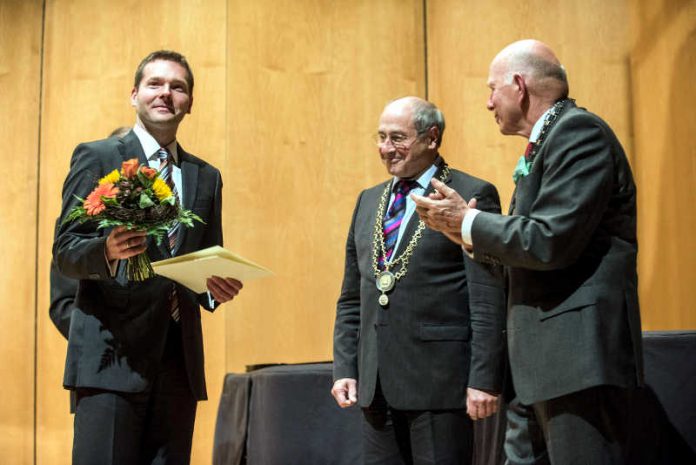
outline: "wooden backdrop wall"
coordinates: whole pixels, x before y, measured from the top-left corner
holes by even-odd
[[[696,224],[692,211],[696,154],[692,142],[696,119],[688,104],[694,102],[696,1],[564,0],[552,6],[542,0],[528,2],[457,0],[257,0],[118,2],[78,0],[0,0],[0,134],[5,140],[4,202],[0,202],[0,253],[6,264],[0,295],[8,303],[0,314],[0,369],[7,401],[0,411],[0,461],[5,464],[70,464],[72,419],[68,412],[68,395],[60,386],[66,345],[48,318],[48,270],[54,221],[59,209],[60,191],[73,147],[79,142],[104,137],[116,126],[133,124],[128,98],[137,61],[154,48],[175,48],[188,56],[196,74],[195,104],[180,133],[181,144],[223,170],[225,239],[227,247],[274,269],[275,277],[248,283],[237,301],[204,318],[210,401],[200,405],[194,441],[193,464],[210,463],[216,409],[224,373],[256,364],[329,360],[335,301],[341,285],[345,236],[358,191],[386,178],[370,137],[385,101],[406,94],[426,95],[445,110],[448,126],[442,151],[449,163],[495,182],[506,204],[511,192],[510,168],[525,144],[521,138],[502,137],[485,107],[487,64],[500,47],[516,39],[535,36],[553,45],[569,72],[572,97],[610,121],[628,151],[639,187],[640,279],[644,329],[696,329],[688,291],[695,279],[696,251],[689,237]]]

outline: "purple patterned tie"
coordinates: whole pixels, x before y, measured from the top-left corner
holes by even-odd
[[[160,148],[157,153],[160,163],[160,176],[165,183],[169,186],[176,199],[178,199],[178,193],[172,175],[173,157],[166,148]],[[169,306],[172,318],[178,322],[180,318],[178,301],[178,297],[176,291],[176,285],[173,284],[169,298]],[[174,248],[176,244],[178,229],[178,222],[168,230],[168,244],[170,252],[174,255]]]
[[[380,257],[379,264],[380,268],[383,268],[384,262],[389,260],[393,254],[406,206],[407,197],[410,191],[418,186],[418,182],[411,180],[405,180],[401,179],[395,185],[394,191],[395,191],[394,199],[383,221],[384,249],[384,256]]]

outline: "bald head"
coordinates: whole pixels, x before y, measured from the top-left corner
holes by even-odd
[[[524,79],[529,93],[533,96],[552,101],[567,97],[568,93],[568,84],[565,70],[556,56],[549,46],[537,40],[527,39],[515,42],[507,46],[496,56],[491,64],[491,70],[495,66],[500,72],[504,73],[506,83],[510,83],[515,75],[521,75]]]
[[[377,140],[380,157],[390,175],[404,179],[414,179],[433,164],[438,154],[438,149],[444,129],[444,118],[435,105],[417,97],[404,97],[388,103],[381,114],[378,127]]]
[[[385,107],[383,113],[390,112],[408,113],[419,136],[425,134],[431,127],[436,127],[438,135],[437,140],[437,148],[441,145],[443,135],[445,128],[444,114],[433,104],[421,98],[413,96],[407,96],[389,102]]]

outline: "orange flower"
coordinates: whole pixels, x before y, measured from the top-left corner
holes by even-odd
[[[97,215],[104,211],[106,207],[103,202],[102,198],[114,198],[119,193],[119,189],[111,183],[106,183],[97,186],[87,197],[83,205],[87,214],[91,216]]]
[[[133,178],[136,174],[139,166],[139,162],[137,158],[133,158],[122,163],[122,169],[121,171],[123,176],[127,178]]]
[[[157,170],[151,168],[146,166],[144,166],[140,168],[140,170],[144,176],[145,175],[148,179],[152,180],[157,174]]]

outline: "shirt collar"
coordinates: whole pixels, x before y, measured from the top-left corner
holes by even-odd
[[[529,138],[529,142],[536,143],[543,127],[544,122],[547,116],[553,107],[553,105],[546,110],[536,122],[533,127]]]
[[[147,159],[150,160],[157,158],[157,153],[160,148],[159,144],[150,133],[148,133],[146,129],[139,124],[136,123],[133,130],[140,142]],[[165,147],[173,157],[175,165],[178,165],[178,153],[176,140],[174,140]]]
[[[438,167],[442,160],[439,154],[438,154],[432,165],[427,169],[421,173],[419,177],[414,180],[418,183],[418,188],[427,189],[428,186],[431,180],[437,171]],[[394,177],[392,183],[392,191],[396,184],[401,178]]]

